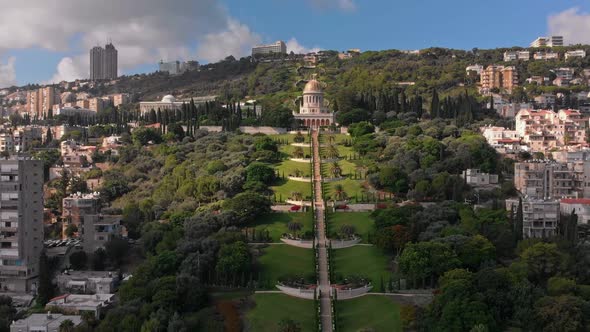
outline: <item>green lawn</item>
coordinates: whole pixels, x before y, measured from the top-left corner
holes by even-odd
[[[294,181],[290,180],[281,180],[276,181],[275,185],[271,186],[271,189],[274,193],[277,201],[283,202],[289,198],[293,192],[300,192],[303,196],[305,200],[311,200],[311,183]]]
[[[346,224],[354,226],[357,234],[361,236],[362,240],[361,244],[362,243],[368,243],[368,234],[374,232],[373,228],[374,222],[370,216],[370,212],[338,212],[327,214],[328,229],[330,234],[337,233],[342,225]],[[336,236],[330,235],[330,238],[334,238]]]
[[[375,296],[372,295],[344,301],[338,301],[336,305],[338,319],[337,323],[338,331],[347,332],[355,332],[363,330],[378,332],[389,332],[402,331],[402,326],[400,318],[400,306],[391,299],[385,296]]]
[[[365,190],[362,186],[363,180],[355,180],[348,178],[347,179],[340,181],[325,183],[323,185],[325,192],[327,198],[331,200],[334,192],[333,187],[339,184],[343,186],[343,191],[347,194],[348,198],[351,202],[354,202],[355,196],[360,200],[361,198],[361,194],[365,192]]]
[[[283,244],[278,245],[270,245],[263,249],[263,254],[258,259],[262,288],[271,289],[276,290],[275,286],[280,278],[286,276],[301,276],[315,278],[315,273],[313,263],[313,259],[314,251],[310,249],[299,248]]]
[[[294,154],[294,150],[298,147],[291,145],[281,145],[279,151],[283,153],[287,158],[292,158],[294,157],[293,152]],[[304,157],[307,156],[307,158],[311,158],[311,148],[309,147],[300,147],[303,149],[304,153]]]
[[[299,323],[302,331],[316,331],[315,312],[314,301],[296,298],[281,294],[256,294],[251,297],[255,301],[255,306],[245,315],[247,331],[258,332],[274,332],[278,331],[279,322],[283,319],[291,319]]]
[[[355,246],[355,247],[333,250],[333,264],[335,281],[344,277],[352,275],[362,276],[370,279],[373,285],[372,292],[382,292],[380,280],[383,278],[383,282],[387,283],[392,275],[389,268],[390,257],[385,254],[375,246]]]
[[[308,231],[313,231],[313,217],[311,212],[304,212],[302,213],[270,213],[258,218],[252,226],[258,231],[263,230],[268,230],[273,242],[280,242],[281,235],[289,232],[287,225],[290,222],[299,222],[304,226],[300,232],[301,233]]]
[[[301,171],[304,177],[311,177],[311,163],[305,163],[288,160],[285,160],[279,163],[273,165],[277,171],[279,176],[285,176],[285,178],[289,176],[295,176],[296,169],[297,170]]]

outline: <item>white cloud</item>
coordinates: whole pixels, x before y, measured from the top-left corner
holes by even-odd
[[[321,50],[321,48],[317,47],[308,48],[302,45],[298,42],[296,38],[291,38],[286,44],[288,53],[289,52],[293,52],[296,54],[305,54],[315,52],[317,52]]]
[[[581,12],[579,8],[575,7],[576,8],[571,8],[557,14],[549,16],[548,21],[548,29],[550,35],[559,35],[564,37],[564,42],[567,44],[590,44],[590,34],[588,33],[590,30],[590,14]]]
[[[228,56],[241,57],[249,54],[253,45],[260,43],[262,39],[259,35],[251,31],[249,27],[230,18],[227,22],[227,28],[223,31],[208,34],[201,39],[197,51],[197,58],[211,62],[223,59]]]
[[[0,62],[0,88],[16,85],[16,74],[14,65],[15,65],[16,57],[9,57],[6,63]]]
[[[354,0],[309,0],[314,7],[324,9],[338,9],[343,11],[347,11],[351,12],[356,10],[357,8],[356,4]]]
[[[65,57],[61,60],[57,66],[57,71],[46,83],[55,83],[63,81],[72,81],[79,78],[87,77],[89,69],[89,58],[85,56],[79,56],[73,57]]]
[[[198,38],[226,29],[229,17],[220,0],[68,0],[51,1],[25,0],[15,1],[0,0],[0,5],[5,3],[0,12],[0,54],[13,49],[39,48],[52,51],[70,52],[76,55],[63,58],[57,66],[55,75],[50,80],[81,78],[88,76],[88,51],[92,46],[103,45],[110,39],[119,51],[119,67],[124,70],[143,64],[155,63],[159,60],[189,59]]]

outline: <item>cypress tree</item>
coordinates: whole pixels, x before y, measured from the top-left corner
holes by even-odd
[[[440,117],[440,103],[438,94],[435,88],[433,91],[431,103],[431,115],[433,118],[438,117]]]

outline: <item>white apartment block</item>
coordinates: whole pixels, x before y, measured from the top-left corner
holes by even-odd
[[[530,47],[538,48],[539,47],[551,47],[562,46],[564,45],[564,41],[563,36],[552,36],[548,37],[539,37],[533,41],[530,45]]]
[[[565,58],[566,60],[572,58],[585,58],[586,56],[586,52],[587,51],[579,49],[581,50],[567,51],[565,54]]]
[[[558,201],[554,200],[544,200],[528,199],[522,201],[523,217],[523,238],[547,238],[557,235],[557,231],[560,217],[560,205]]]
[[[491,146],[497,146],[499,145],[517,143],[521,141],[516,131],[501,127],[496,127],[488,126],[486,127],[481,127],[480,129],[483,135]]]
[[[46,314],[32,314],[26,318],[13,322],[10,326],[10,332],[56,332],[60,330],[60,325],[65,321],[70,320],[74,325],[74,327],[79,326],[82,322],[82,317],[79,315],[70,315],[56,314],[50,312]]]
[[[498,175],[481,172],[481,169],[468,169],[463,171],[462,178],[465,179],[466,183],[473,186],[484,186],[494,184],[498,184]]]
[[[560,210],[561,214],[566,215],[570,215],[573,211],[577,216],[578,220],[577,221],[578,224],[590,224],[590,199],[560,199]]]
[[[261,54],[269,54],[273,53],[280,54],[287,54],[287,50],[286,45],[283,41],[277,41],[276,43],[263,45],[258,45],[252,48],[252,56],[253,56]]]
[[[26,292],[36,289],[32,281],[38,274],[38,268],[39,258],[43,245],[43,161],[20,157],[0,161],[0,287],[4,290],[19,292]]]
[[[528,51],[505,51],[503,55],[503,60],[506,62],[512,61],[519,60],[527,61],[530,60],[530,52]]]
[[[0,153],[4,152],[8,152],[9,153],[14,151],[14,140],[12,134],[8,132],[0,132]]]
[[[555,60],[559,59],[559,54],[556,52],[535,52],[533,56],[534,60]]]
[[[484,68],[482,65],[474,64],[476,65],[471,65],[466,67],[466,73],[473,71],[477,73],[477,75],[480,75]]]

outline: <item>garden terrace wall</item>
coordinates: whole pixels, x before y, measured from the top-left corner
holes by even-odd
[[[364,295],[371,291],[373,287],[373,286],[369,284],[369,285],[360,288],[350,289],[338,289],[336,288],[337,299],[340,300],[344,300],[356,298]]]
[[[294,288],[279,284],[275,286],[280,290],[287,295],[304,299],[308,299],[313,300],[315,297],[316,291],[315,293],[314,289],[310,289]]]
[[[351,240],[329,240],[331,245],[332,250],[333,249],[342,249],[352,247],[356,245],[362,241],[361,237]]]
[[[298,240],[283,238],[281,238],[281,241],[286,244],[289,245],[296,247],[308,249],[312,249],[313,247],[314,241],[312,240]]]

